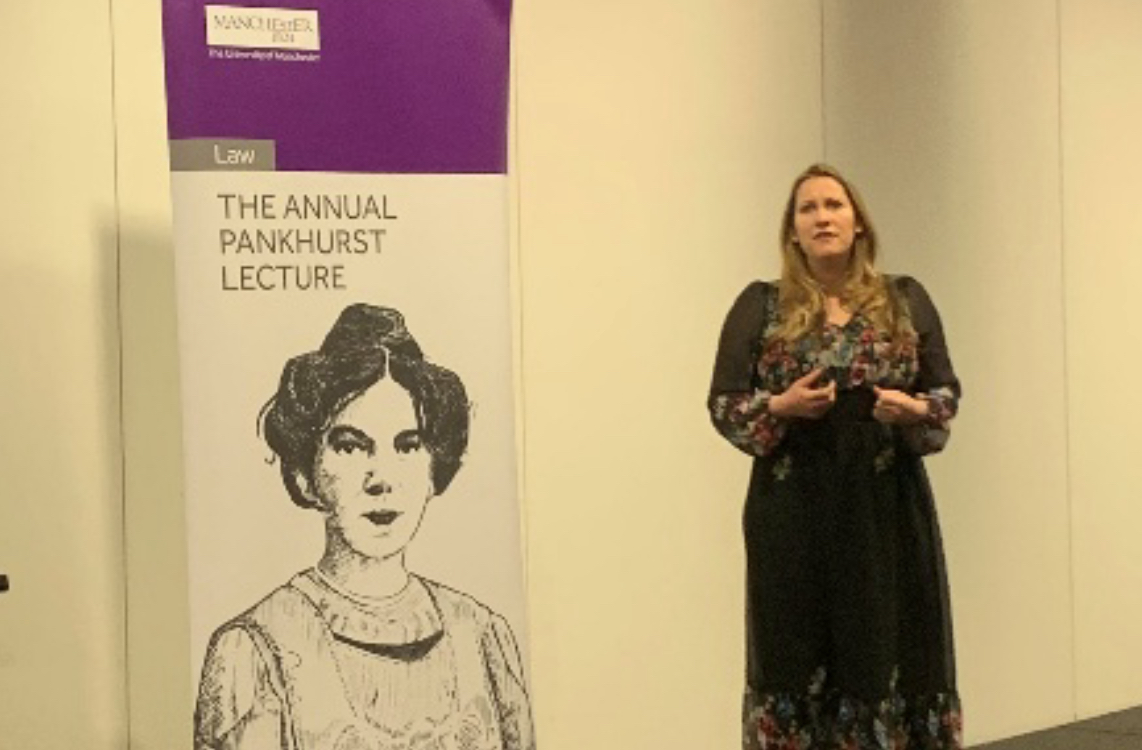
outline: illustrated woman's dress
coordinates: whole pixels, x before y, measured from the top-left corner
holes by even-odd
[[[530,710],[515,642],[507,622],[470,597],[414,575],[402,593],[384,600],[358,598],[338,589],[313,570],[302,573],[214,633],[204,667],[195,718],[195,750],[534,750]]]
[[[754,282],[739,295],[723,327],[708,404],[715,427],[729,442],[754,457],[743,520],[747,557],[747,678],[743,715],[745,750],[877,750],[898,749],[949,750],[962,747],[947,579],[933,495],[920,457],[943,449],[961,392],[952,368],[937,313],[923,287],[911,277],[890,278],[891,291],[909,312],[916,335],[895,341],[878,331],[858,311],[845,326],[831,324],[789,346],[770,336],[778,326],[776,283]],[[817,366],[837,385],[837,401],[821,419],[782,419],[768,412],[768,399]],[[929,401],[929,418],[919,424],[899,428],[873,420],[874,386],[906,391]]]

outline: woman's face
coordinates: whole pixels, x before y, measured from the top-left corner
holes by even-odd
[[[352,549],[367,557],[382,559],[401,553],[416,533],[433,490],[431,475],[432,456],[424,446],[410,394],[387,376],[369,388],[343,408],[322,435],[316,458],[311,489],[319,506],[328,516],[327,529],[343,537]]]
[[[825,262],[848,256],[851,250],[856,232],[860,230],[854,208],[843,186],[833,178],[818,176],[808,178],[801,183],[796,192],[794,206],[794,232],[799,245],[806,255],[811,267],[816,263]]]

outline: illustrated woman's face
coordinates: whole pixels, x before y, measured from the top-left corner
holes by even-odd
[[[321,438],[314,467],[312,489],[320,507],[326,514],[328,532],[340,534],[352,549],[367,557],[382,559],[401,553],[416,533],[433,490],[431,478],[431,455],[424,446],[410,394],[390,378],[383,378],[348,404],[333,420]]]
[[[796,193],[794,207],[794,230],[799,244],[811,265],[816,261],[826,261],[849,255],[858,227],[854,208],[843,186],[831,177],[810,177],[802,182]]]

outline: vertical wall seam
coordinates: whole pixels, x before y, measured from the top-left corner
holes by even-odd
[[[826,22],[825,24],[826,14],[825,0],[819,0],[819,23],[820,69],[819,73],[820,87],[821,147],[822,161],[828,163],[828,148],[826,104]]]
[[[1078,645],[1075,558],[1075,505],[1072,475],[1071,423],[1067,289],[1066,195],[1065,186],[1063,64],[1063,21],[1062,0],[1056,0],[1055,5],[1056,14],[1058,139],[1058,168],[1059,180],[1058,193],[1059,209],[1062,341],[1063,403],[1064,435],[1064,483],[1068,514],[1067,535],[1068,583],[1069,589],[1071,624],[1071,648],[1070,652],[1072,693],[1071,698],[1071,712],[1073,720],[1078,718]]]
[[[124,328],[122,252],[122,207],[120,197],[120,160],[117,88],[117,69],[114,0],[108,0],[107,7],[108,34],[110,54],[110,95],[112,127],[112,192],[114,219],[115,315],[116,339],[118,435],[120,504],[121,521],[120,525],[123,610],[123,685],[126,750],[132,749],[131,681],[129,585],[126,434]]]

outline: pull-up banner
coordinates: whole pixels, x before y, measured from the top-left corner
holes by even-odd
[[[514,430],[506,168],[510,0],[278,0],[221,6],[197,0],[164,0],[164,27],[181,354],[196,750],[528,750],[535,746],[525,664],[526,634]]]

